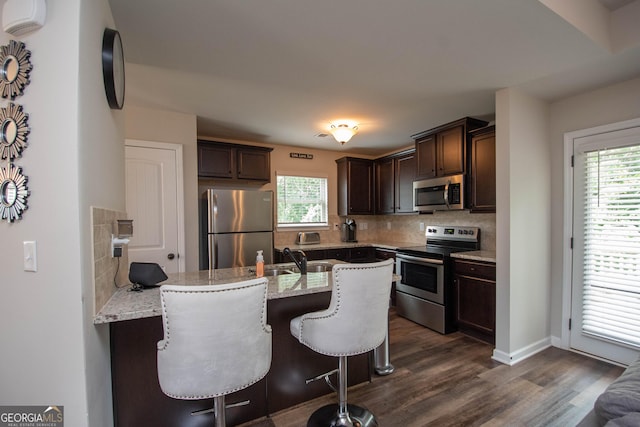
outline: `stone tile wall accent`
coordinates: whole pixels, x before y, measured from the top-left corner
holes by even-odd
[[[92,235],[92,246],[93,250],[92,257],[93,261],[95,298],[94,307],[94,315],[98,313],[116,291],[118,286],[126,286],[128,283],[128,259],[127,246],[125,245],[123,249],[123,256],[119,258],[115,258],[111,257],[111,236],[114,231],[114,224],[117,219],[127,219],[127,213],[95,207],[91,207],[91,221],[93,230]]]
[[[386,241],[414,243],[418,245],[425,243],[425,232],[420,230],[420,224],[423,223],[425,227],[432,225],[450,226],[449,225],[480,227],[481,231],[481,250],[495,251],[496,243],[495,213],[485,214],[476,213],[472,214],[467,211],[452,211],[450,212],[438,212],[431,214],[383,215],[365,216],[351,216],[358,226],[357,237],[358,241],[367,242],[377,241],[382,242]],[[330,230],[312,230],[320,232],[321,243],[340,243],[340,231],[333,230],[333,223],[342,224],[346,218],[335,215],[329,215]],[[294,244],[298,231],[275,231],[274,236],[274,245],[279,246]],[[365,224],[368,229],[360,229]]]

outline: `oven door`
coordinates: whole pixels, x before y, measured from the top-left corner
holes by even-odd
[[[396,272],[402,276],[401,280],[396,283],[396,291],[402,292],[430,301],[443,305],[444,303],[444,264],[442,260],[423,258],[399,253],[396,256]]]

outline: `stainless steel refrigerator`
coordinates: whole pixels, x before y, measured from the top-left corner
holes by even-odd
[[[202,224],[203,238],[201,242],[201,269],[214,269],[250,266],[255,264],[257,250],[263,250],[265,264],[273,264],[273,191],[235,190],[210,189],[205,192],[203,200]]]

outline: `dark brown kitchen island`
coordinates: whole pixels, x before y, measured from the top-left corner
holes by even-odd
[[[112,386],[115,426],[130,427],[145,425],[161,426],[210,426],[214,422],[211,414],[191,416],[190,412],[212,407],[212,400],[181,401],[166,397],[160,389],[157,377],[156,343],[163,338],[162,322],[159,304],[159,289],[155,288],[136,293],[120,290],[96,317],[95,323],[110,323]],[[246,389],[230,395],[227,399],[228,404],[250,399],[249,405],[228,409],[227,424],[234,425],[274,413],[280,410],[331,392],[323,380],[305,385],[306,379],[336,368],[337,358],[320,355],[300,344],[289,332],[289,323],[292,318],[305,313],[327,308],[331,295],[331,272],[309,273],[306,277],[294,274],[270,277],[267,307],[267,319],[272,328],[273,351],[270,371],[263,380]],[[182,284],[219,284],[251,278],[248,268],[217,270],[212,278],[207,271],[175,275],[163,283]],[[349,358],[349,385],[370,381],[372,369],[371,353]]]

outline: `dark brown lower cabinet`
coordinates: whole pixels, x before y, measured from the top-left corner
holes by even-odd
[[[457,302],[456,313],[459,330],[464,333],[490,343],[495,344],[496,282],[495,264],[476,261],[471,261],[455,259],[454,280],[456,288],[456,298]]]
[[[156,343],[163,338],[162,319],[157,317],[115,322],[110,324],[113,406],[115,427],[136,427],[143,426],[166,427],[201,427],[213,425],[213,414],[191,416],[190,412],[213,407],[213,399],[188,401],[173,399],[161,392],[157,376]],[[246,389],[229,395],[226,399],[228,404],[250,399],[250,405],[227,409],[227,425],[237,425],[331,392],[323,380],[306,385],[304,380],[337,368],[338,358],[317,354],[300,343],[289,333],[289,323],[292,318],[305,313],[326,308],[330,300],[330,291],[267,301],[268,323],[272,326],[273,351],[270,371],[264,379]],[[349,385],[370,381],[370,353],[348,358]]]
[[[304,251],[308,261],[316,260],[335,259],[343,261],[356,263],[373,262],[376,260],[375,253],[376,251],[374,247],[362,246],[363,247],[320,249],[305,249]],[[287,263],[292,261],[289,257],[285,257],[280,249],[274,249],[274,263]],[[300,257],[299,252],[294,251],[294,255],[299,261]]]

